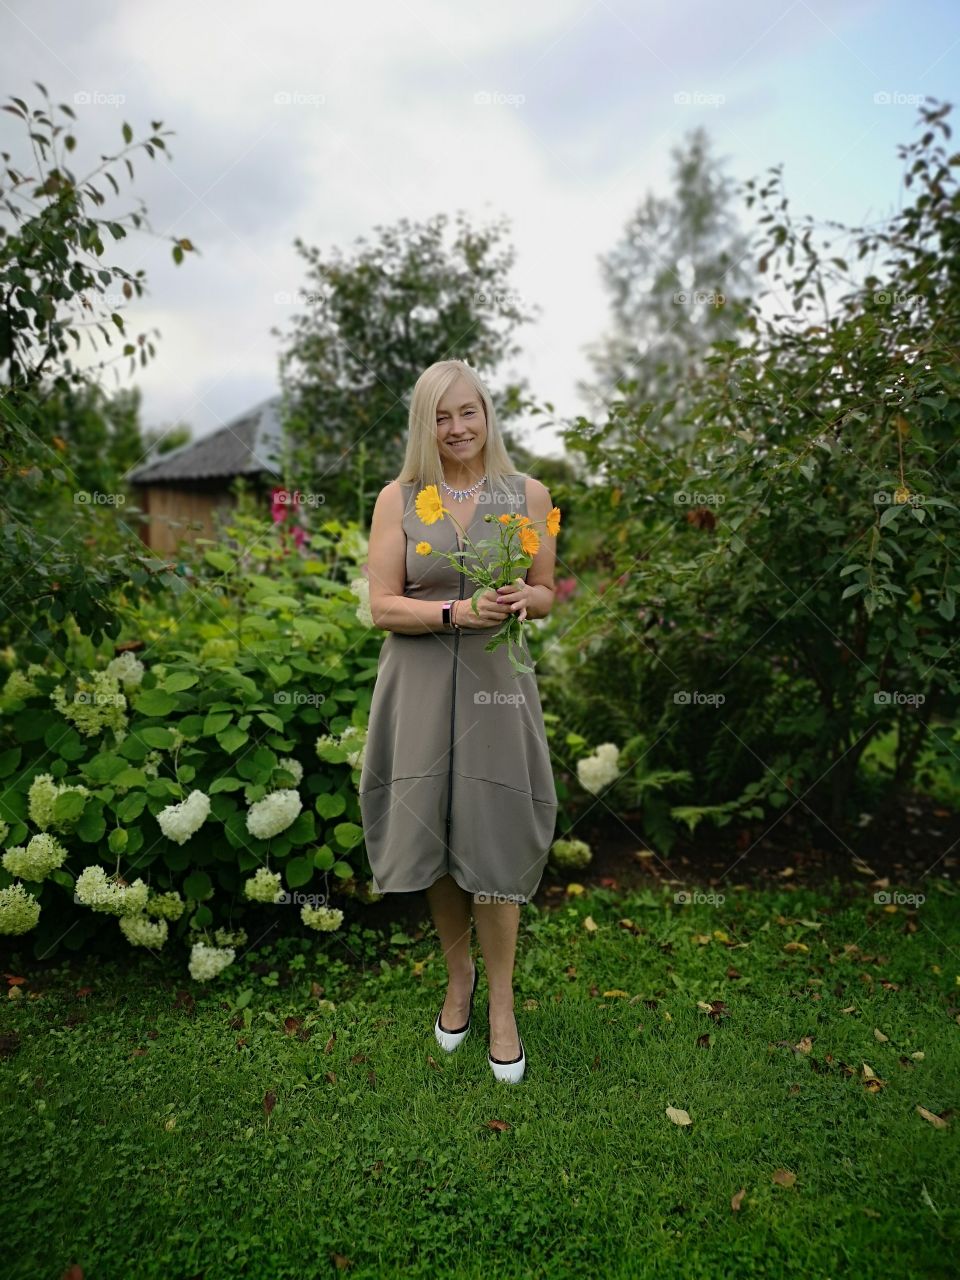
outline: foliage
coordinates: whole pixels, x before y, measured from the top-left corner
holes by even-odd
[[[63,623],[69,615],[94,639],[116,634],[115,623],[104,603],[113,588],[128,582],[136,569],[157,590],[162,590],[164,566],[152,564],[135,537],[115,548],[106,525],[113,523],[118,494],[115,468],[126,463],[134,449],[129,401],[112,411],[99,402],[96,373],[125,360],[131,373],[156,354],[151,334],[129,335],[125,315],[128,301],[144,296],[145,273],[109,264],[105,245],[125,239],[130,229],[149,231],[143,207],[125,214],[105,213],[107,183],[116,197],[121,190],[113,172],[122,166],[133,179],[132,151],[142,148],[152,158],[166,149],[160,121],[152,122],[148,138],[134,143],[131,125],[122,123],[123,148],[80,177],[68,166],[67,157],[76,150],[75,113],[68,104],[51,104],[45,86],[38,84],[46,105],[31,111],[20,97],[2,108],[24,124],[34,171],[23,171],[6,150],[0,185],[0,206],[11,223],[0,226],[0,468],[4,472],[7,519],[0,533],[0,577],[5,585],[0,608],[0,636],[16,625],[62,656],[67,644]],[[75,449],[77,432],[92,421],[109,446],[98,458],[86,447]],[[121,342],[119,352],[85,367],[80,358],[85,347],[114,349]],[[91,477],[107,485],[104,504],[82,500]],[[187,238],[175,237],[170,251],[176,264],[194,247]],[[105,537],[109,554],[97,557],[93,550]],[[66,505],[71,515],[62,523],[56,518]],[[159,581],[141,572],[145,564]],[[65,417],[73,419],[73,430],[65,428]],[[54,122],[58,112],[71,123]]]
[[[351,257],[336,249],[328,255],[296,238],[295,245],[307,264],[309,282],[301,295],[307,309],[292,320],[280,366],[285,402],[284,416],[291,438],[291,475],[315,477],[327,511],[350,514],[366,527],[377,492],[400,471],[407,436],[409,396],[422,370],[437,360],[456,356],[469,362],[485,378],[496,373],[503,361],[518,351],[511,333],[529,318],[508,278],[515,254],[502,246],[503,220],[477,231],[458,214],[452,246],[446,244],[447,215],[440,214],[422,224],[400,219],[395,226],[375,228],[379,239],[370,244],[361,236]],[[515,405],[521,386],[507,387],[501,402],[505,412]]]
[[[0,727],[0,818],[11,827],[2,843],[7,848],[27,842],[37,826],[28,797],[36,776],[48,773],[57,785],[88,788],[63,794],[56,801],[57,837],[69,848],[68,864],[30,888],[42,905],[35,941],[38,955],[54,949],[60,937],[68,947],[77,948],[100,924],[96,915],[71,901],[75,882],[85,866],[99,864],[129,883],[142,876],[153,894],[181,891],[190,907],[176,925],[178,938],[190,930],[244,919],[243,884],[258,866],[282,872],[286,890],[314,890],[317,882],[352,885],[360,869],[362,834],[356,785],[380,638],[358,606],[358,564],[367,554],[364,538],[332,521],[313,537],[311,555],[292,553],[283,533],[262,519],[243,517],[227,528],[230,550],[205,542],[188,549],[172,608],[165,612],[132,598],[115,602],[124,620],[124,652],[135,654],[144,671],[107,676],[107,654],[70,627],[71,645],[64,664],[50,662],[41,645],[24,644],[20,665],[3,693]],[[249,834],[247,808],[277,790],[298,790],[303,808],[288,828],[268,839]],[[209,816],[182,844],[166,836],[157,821],[162,809],[185,802],[196,791],[210,799]],[[303,780],[287,764],[297,760]]]
[[[842,826],[856,816],[856,780],[862,753],[874,736],[896,725],[898,748],[887,791],[890,805],[911,781],[920,752],[932,742],[953,753],[959,686],[953,656],[960,524],[954,498],[960,479],[957,439],[960,330],[960,205],[955,174],[960,155],[948,155],[938,139],[951,136],[945,106],[922,108],[922,139],[902,149],[915,201],[879,228],[848,231],[857,261],[869,259],[861,279],[829,243],[815,248],[812,224],[800,228],[789,215],[778,169],[764,185],[748,183],[748,203],[759,200],[765,234],[757,268],[772,275],[772,294],[790,299],[793,313],[768,315],[752,303],[751,340],[714,342],[688,416],[696,437],[668,455],[651,445],[651,430],[671,404],[618,405],[605,425],[578,419],[566,439],[606,480],[591,490],[592,509],[620,578],[583,616],[588,624],[551,681],[549,650],[544,677],[562,719],[595,738],[646,734],[645,766],[690,770],[691,785],[668,789],[645,819],[666,840],[674,822],[762,818],[796,804],[817,818],[821,837],[842,839]]]
[[[672,410],[657,423],[656,439],[670,440],[682,433],[680,424],[688,384],[703,367],[703,353],[715,340],[729,336],[747,318],[743,300],[751,291],[755,276],[744,264],[750,246],[731,209],[731,182],[711,153],[708,134],[698,126],[673,153],[673,191],[668,199],[649,194],[631,217],[617,246],[600,261],[603,279],[611,300],[611,331],[589,351],[596,384],[579,383],[581,394],[625,402],[635,411],[645,400],[672,400]]]

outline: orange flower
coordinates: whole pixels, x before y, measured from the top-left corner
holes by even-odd
[[[431,554],[432,550],[431,544],[426,541],[421,541],[416,544],[416,553],[420,555],[426,555]]]
[[[511,520],[511,515],[503,514],[498,518],[500,523],[505,524],[509,524]]]
[[[526,554],[535,555],[539,548],[540,543],[539,536],[533,526],[521,525],[519,535],[519,540],[522,551]]]
[[[416,514],[424,524],[430,525],[443,518],[444,510],[436,485],[429,485],[418,493],[415,502]]]
[[[559,508],[553,507],[546,519],[546,532],[555,537],[559,531],[561,515]]]

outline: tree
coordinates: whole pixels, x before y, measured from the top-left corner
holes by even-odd
[[[109,484],[112,462],[131,457],[133,402],[118,402],[112,410],[94,389],[101,371],[127,360],[130,373],[156,354],[150,333],[128,336],[124,303],[145,293],[145,271],[130,272],[107,261],[105,243],[125,239],[129,228],[149,230],[144,208],[113,216],[98,216],[107,204],[104,183],[118,196],[120,188],[113,171],[122,165],[130,179],[135,175],[130,153],[142,147],[152,159],[166,149],[160,121],[152,122],[148,138],[134,143],[131,125],[122,123],[123,148],[80,178],[66,164],[77,145],[74,110],[67,104],[52,105],[45,87],[36,81],[46,105],[32,111],[20,97],[2,109],[25,124],[35,171],[23,173],[4,150],[0,206],[10,222],[0,226],[0,468],[5,478],[5,518],[0,535],[0,636],[34,639],[40,657],[46,649],[64,652],[63,622],[71,615],[96,644],[102,634],[115,634],[119,625],[108,599],[114,586],[145,585],[156,575],[160,585],[183,585],[145,554],[138,538],[127,537],[117,546],[116,504],[78,501],[92,475]],[[86,367],[79,362],[84,347],[113,349],[120,340],[120,351]],[[83,432],[109,440],[117,458],[95,457]],[[194,248],[187,238],[175,237],[170,250],[176,265]],[[71,507],[71,519],[62,525],[53,513],[64,505]],[[79,415],[66,428],[64,410]],[[103,557],[104,544],[117,552]],[[58,112],[71,123],[54,122]]]
[[[585,661],[577,667],[576,698],[595,709],[594,740],[642,730],[648,744],[643,767],[687,769],[691,786],[653,797],[644,815],[654,839],[669,842],[672,822],[764,820],[775,810],[815,821],[818,841],[850,840],[865,800],[890,809],[913,780],[922,752],[956,761],[960,687],[954,624],[960,581],[955,549],[960,543],[960,451],[956,447],[960,413],[960,192],[945,105],[921,107],[922,138],[901,149],[914,202],[871,229],[830,227],[828,234],[791,216],[778,169],[766,183],[747,182],[747,201],[762,208],[758,269],[791,304],[786,313],[765,317],[755,305],[742,343],[723,338],[708,351],[686,420],[697,434],[672,452],[653,447],[645,432],[654,404],[611,424],[578,421],[566,441],[604,476],[590,496],[623,587],[604,594]],[[859,769],[869,743],[885,732],[896,742],[894,763],[878,797]]]
[[[664,406],[656,433],[664,441],[680,434],[679,421],[689,400],[685,388],[703,366],[703,354],[714,340],[733,337],[747,314],[738,294],[749,294],[754,276],[744,264],[750,246],[731,209],[731,183],[710,153],[709,136],[698,127],[672,153],[674,190],[668,199],[649,193],[628,222],[620,243],[600,261],[603,279],[610,296],[612,327],[610,333],[587,352],[597,380],[577,384],[582,396],[621,401],[630,410],[649,400]]]
[[[291,488],[313,487],[323,494],[325,508],[356,516],[365,525],[377,493],[400,470],[407,434],[409,396],[421,370],[440,358],[464,358],[487,379],[520,348],[511,342],[514,329],[529,320],[508,281],[515,251],[500,246],[504,220],[477,232],[458,214],[452,247],[445,244],[446,215],[440,214],[421,224],[402,219],[393,227],[375,227],[379,238],[372,244],[361,236],[351,257],[335,250],[326,256],[297,237],[295,244],[308,265],[308,283],[303,293],[308,309],[294,318],[280,366],[292,467]],[[523,380],[502,392],[504,411],[516,405]]]

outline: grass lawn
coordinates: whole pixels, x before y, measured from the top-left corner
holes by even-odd
[[[348,933],[290,938],[245,955],[209,985],[190,980],[182,945],[160,959],[128,949],[117,962],[81,959],[51,970],[7,954],[13,983],[0,1020],[6,1222],[4,1277],[59,1280],[72,1264],[86,1280],[328,1276],[649,1276],[956,1277],[960,1245],[960,921],[956,888],[939,879],[916,909],[884,910],[865,884],[813,889],[730,890],[723,904],[678,906],[660,889],[621,895],[598,889],[549,911],[523,907],[515,989],[518,1023],[528,1055],[527,1078],[516,1087],[494,1081],[486,1062],[486,989],[481,966],[473,1029],[453,1056],[437,1047],[431,1027],[446,984],[442,958],[429,926],[414,937],[353,926]],[[688,1112],[690,1125],[673,1123],[667,1108]]]

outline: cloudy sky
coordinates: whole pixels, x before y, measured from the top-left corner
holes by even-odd
[[[187,422],[198,437],[277,390],[278,341],[269,330],[286,326],[292,308],[277,299],[306,285],[293,237],[324,248],[348,246],[375,226],[462,209],[478,223],[506,215],[517,254],[512,285],[541,316],[519,332],[524,348],[513,369],[563,416],[585,411],[574,383],[589,372],[583,348],[604,330],[607,306],[596,265],[647,191],[666,192],[671,149],[694,124],[707,125],[733,179],[759,176],[782,160],[792,211],[859,224],[898,208],[903,192],[897,145],[915,137],[917,94],[950,99],[960,71],[960,4],[955,0],[567,0],[489,0],[472,8],[438,0],[360,0],[356,3],[145,0],[0,0],[0,56],[4,92],[40,106],[37,80],[79,114],[74,172],[87,173],[102,152],[118,151],[123,120],[142,138],[156,119],[173,131],[169,157],[153,162],[137,152],[135,182],[112,207],[120,213],[142,197],[155,233],[125,245],[124,266],[147,268],[150,295],[126,312],[132,331],[161,330],[157,359],[138,375],[147,427]],[[18,167],[28,165],[22,124],[0,112],[0,139]],[[169,236],[189,236],[203,253],[176,269],[170,259]],[[529,442],[546,453],[556,450],[547,432]]]

